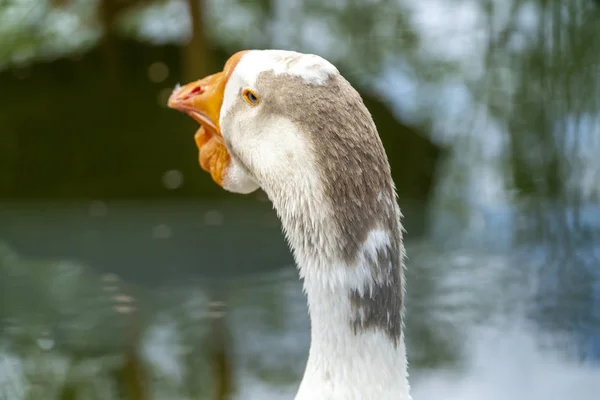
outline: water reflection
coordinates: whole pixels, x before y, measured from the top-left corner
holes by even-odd
[[[160,205],[99,203],[59,208],[36,215],[36,207],[4,205],[2,236],[12,244],[3,244],[0,250],[0,319],[3,329],[0,338],[0,398],[12,399],[117,398],[216,398],[218,391],[234,390],[237,399],[292,399],[302,374],[309,346],[309,320],[300,282],[268,204],[260,202],[241,211],[236,205],[180,202]],[[582,296],[581,269],[588,270],[584,255],[593,256],[596,248],[573,248],[569,254],[529,235],[530,240],[495,246],[468,245],[468,240],[450,249],[431,236],[409,238],[407,341],[415,399],[561,399],[566,398],[595,399],[600,389],[596,366],[599,325],[597,317],[598,274],[583,276],[593,290]],[[82,238],[79,253],[73,243],[92,218],[104,221],[93,238]],[[242,226],[260,224],[265,236],[258,241],[254,230],[243,232]],[[207,225],[190,238],[186,223],[203,224]],[[172,234],[154,237],[159,220]],[[239,253],[239,262],[233,264],[226,253]],[[75,254],[84,262],[63,261]],[[532,227],[520,218],[523,233]],[[116,256],[94,254],[118,250]],[[506,228],[514,222],[505,219]]]

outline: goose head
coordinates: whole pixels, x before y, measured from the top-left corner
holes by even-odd
[[[402,328],[403,296],[403,248],[400,215],[388,161],[374,123],[358,92],[342,76],[334,65],[319,56],[280,50],[251,50],[236,53],[225,64],[223,71],[175,89],[169,100],[169,106],[186,113],[202,125],[195,136],[201,166],[210,173],[214,181],[228,191],[247,194],[260,188],[266,192],[276,209],[304,282],[311,320],[311,347],[305,375],[297,398],[364,399],[409,399]]]

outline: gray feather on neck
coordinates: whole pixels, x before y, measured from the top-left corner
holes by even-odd
[[[316,225],[308,207],[295,215],[292,224],[305,251],[320,256],[340,260],[350,267],[361,260],[367,264],[373,279],[365,288],[352,290],[349,295],[353,316],[349,323],[355,334],[370,330],[382,330],[396,346],[400,341],[402,332],[404,252],[399,210],[395,198],[395,191],[386,154],[371,116],[360,96],[342,76],[335,76],[324,85],[309,85],[298,77],[262,72],[257,81],[257,88],[265,94],[262,112],[283,116],[293,122],[312,145],[316,155],[316,168],[322,181],[326,199],[330,202],[333,213],[330,221]],[[365,243],[370,233],[376,229],[384,231],[390,240],[376,249],[375,254],[365,254]],[[322,250],[323,243],[327,243],[330,248]],[[327,240],[323,240],[322,235],[327,235]]]

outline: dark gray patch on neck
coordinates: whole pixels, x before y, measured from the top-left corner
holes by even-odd
[[[401,335],[403,300],[403,254],[402,233],[391,173],[386,154],[371,116],[357,91],[341,76],[332,77],[325,85],[313,85],[298,77],[264,72],[259,75],[256,86],[263,99],[261,112],[282,116],[293,122],[312,144],[325,193],[333,208],[334,216],[327,224],[326,232],[316,232],[308,209],[294,217],[293,225],[298,227],[307,250],[319,254],[319,234],[333,235],[333,240],[328,241],[334,248],[327,251],[350,266],[356,264],[361,258],[365,242],[370,232],[376,229],[384,231],[389,236],[389,244],[382,243],[383,248],[377,249],[377,257],[366,257],[374,280],[361,296],[357,290],[349,294],[354,315],[350,323],[355,333],[371,329],[382,329],[397,345]]]
[[[351,326],[355,334],[371,329],[381,329],[396,346],[400,343],[402,330],[403,298],[402,270],[403,266],[403,251],[400,243],[396,242],[377,249],[375,257],[368,257],[367,262],[374,271],[378,271],[384,276],[379,276],[377,281],[364,287],[362,294],[357,290],[351,290],[350,295],[350,302],[353,312]]]

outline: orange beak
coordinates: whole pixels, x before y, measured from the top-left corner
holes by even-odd
[[[219,124],[220,114],[226,81],[222,72],[219,72],[194,82],[189,83],[184,86],[177,89],[172,93],[168,101],[168,106],[172,108],[186,113],[204,127],[208,129],[212,132],[220,135]]]
[[[243,55],[247,51],[241,51],[231,56],[226,63],[223,71],[214,74],[194,82],[189,83],[174,90],[168,101],[169,107],[186,113],[202,125],[195,135],[195,141],[199,151],[199,161],[202,168],[210,173],[214,181],[222,186],[230,161],[230,156],[223,142],[219,122],[225,87],[229,78]]]
[[[222,136],[219,125],[220,116],[220,112],[223,101],[225,87],[230,76],[241,58],[246,51],[240,51],[232,56],[226,63],[223,71],[214,74],[176,89],[171,95],[168,101],[169,107],[186,113],[199,123],[206,129],[212,133]]]

